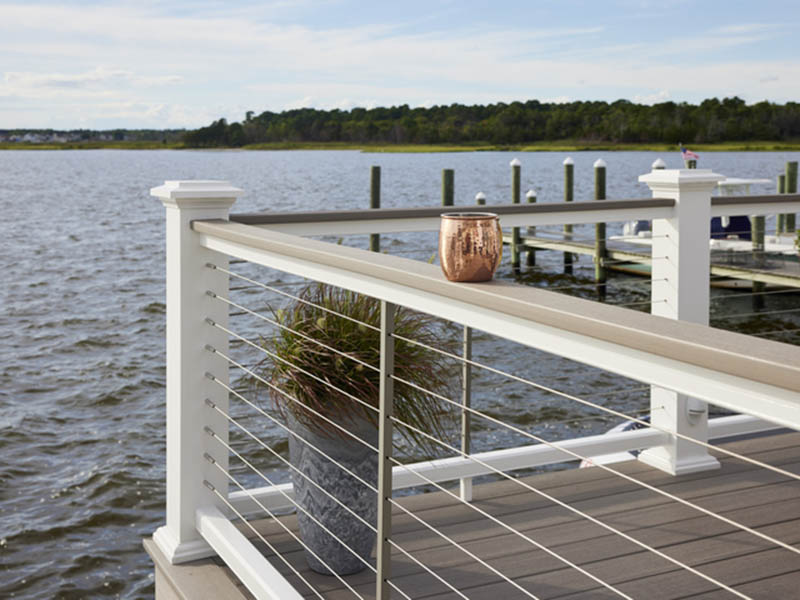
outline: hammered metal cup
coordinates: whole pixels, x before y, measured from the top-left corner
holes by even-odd
[[[478,282],[491,280],[500,262],[502,255],[502,233],[497,215],[492,213],[463,212],[442,214],[439,239],[439,256],[442,269],[447,280],[462,282]]]

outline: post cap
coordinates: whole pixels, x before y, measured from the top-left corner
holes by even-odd
[[[518,158],[514,158],[510,163],[510,166],[513,167],[517,167],[521,166],[521,163]]]
[[[486,198],[485,194],[483,192],[479,192],[475,195],[475,199],[476,201],[481,200],[485,200]]]
[[[668,192],[680,190],[706,190],[710,193],[720,180],[726,179],[723,175],[715,173],[709,169],[661,169],[639,176],[638,180],[646,184],[655,192]]]
[[[666,168],[666,164],[664,160],[660,158],[658,158],[652,163],[651,168],[654,169],[664,169]]]
[[[574,162],[572,158],[570,157],[566,157],[568,158],[565,158],[562,164],[565,166],[570,165],[574,165]]]
[[[526,193],[526,198],[534,198],[538,195],[536,193],[533,189],[529,189]]]
[[[239,196],[244,195],[244,190],[233,186],[228,181],[210,180],[168,180],[162,185],[151,189],[150,194],[162,200],[165,206],[177,206],[181,208],[187,208],[221,206],[231,206]]]
[[[606,168],[607,164],[602,158],[598,158],[593,164],[594,169],[601,168]]]

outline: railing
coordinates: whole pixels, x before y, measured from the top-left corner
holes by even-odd
[[[630,597],[612,584],[471,501],[473,477],[484,476],[507,481],[741,598],[746,594],[537,487],[535,478],[516,478],[514,471],[579,460],[797,555],[796,547],[650,484],[593,458],[611,453],[639,451],[638,460],[673,475],[719,468],[718,455],[731,456],[791,480],[800,479],[796,473],[710,444],[708,440],[780,427],[800,430],[800,348],[708,327],[709,289],[708,224],[711,216],[800,211],[800,196],[711,198],[711,190],[720,177],[706,171],[658,171],[641,176],[653,191],[655,199],[562,205],[539,204],[492,206],[508,227],[653,219],[652,315],[499,281],[473,285],[446,282],[437,266],[297,236],[438,230],[440,208],[228,217],[228,210],[242,192],[223,182],[169,182],[153,191],[167,206],[167,522],[153,536],[160,549],[173,564],[219,554],[256,598],[300,598],[300,591],[325,597],[309,578],[251,519],[266,516],[278,523],[287,536],[328,566],[279,516],[289,508],[309,518],[334,540],[340,539],[296,498],[285,474],[306,481],[327,500],[349,512],[377,536],[376,559],[358,558],[375,576],[375,597],[411,597],[392,578],[392,551],[398,552],[460,598],[469,596],[409,551],[391,534],[393,509],[433,532],[524,598],[538,595],[410,509],[392,491],[425,485],[470,508],[475,517],[487,520],[619,597]],[[238,286],[259,291],[255,298],[297,298],[296,291],[230,265],[230,258],[283,273],[283,279],[312,280],[380,300],[380,321],[360,325],[373,329],[380,345],[379,364],[363,363],[362,367],[378,371],[379,398],[360,398],[338,388],[333,390],[376,413],[376,443],[360,440],[378,455],[378,477],[372,482],[340,464],[346,476],[376,495],[377,517],[373,521],[358,514],[323,485],[290,463],[261,432],[265,423],[326,457],[245,388],[246,380],[284,396],[289,404],[298,401],[255,369],[245,349],[264,359],[261,326],[297,334],[277,317],[236,297]],[[591,410],[593,418],[629,420],[642,429],[554,441],[532,428],[507,423],[474,402],[479,371],[518,385],[523,389]],[[425,349],[455,363],[462,379],[462,394],[451,397],[399,377],[394,368],[396,344],[421,344],[393,332],[394,314],[401,307],[457,324],[464,331],[460,352],[425,343]],[[597,395],[579,394],[526,376],[523,369],[494,367],[473,351],[473,330],[623,378],[621,388]],[[395,385],[416,386],[460,421],[460,444],[419,428],[412,432],[451,456],[407,464],[395,456],[396,432],[414,427],[393,414]],[[475,448],[471,430],[478,422],[514,438],[515,445],[501,449]],[[650,394],[648,416],[608,407],[603,399],[634,391]],[[739,414],[709,420],[706,402]],[[274,553],[271,563],[253,546],[244,530]],[[279,566],[309,587],[296,591],[280,571]],[[337,580],[357,598],[365,593],[337,574]],[[230,323],[234,314],[253,321],[239,329]],[[261,468],[253,455],[267,453],[270,469]],[[355,434],[337,422],[329,423],[345,437]],[[460,493],[441,484],[460,479]],[[229,438],[232,430],[244,445]]]

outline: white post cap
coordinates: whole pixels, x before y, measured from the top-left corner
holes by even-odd
[[[602,158],[598,158],[593,164],[594,169],[601,168],[606,168],[607,164]]]
[[[537,195],[535,191],[536,190],[530,189],[526,192],[526,198],[535,198]]]
[[[479,192],[475,195],[475,199],[476,201],[481,200],[485,200],[486,198],[485,194],[483,192]]]
[[[652,163],[651,168],[654,169],[665,169],[666,165],[665,161],[660,158],[658,158]]]
[[[165,206],[176,206],[180,208],[193,208],[230,207],[238,197],[244,194],[244,190],[232,186],[228,181],[208,180],[188,180],[178,181],[172,180],[150,190],[151,195],[161,199]]]
[[[514,158],[510,163],[510,166],[513,167],[517,167],[521,166],[521,163],[518,158]]]
[[[573,159],[570,157],[566,157],[568,158],[565,158],[562,164],[566,166],[569,165],[573,165],[574,163]]]
[[[639,176],[639,181],[648,185],[653,192],[667,193],[679,190],[692,191],[701,190],[710,192],[720,180],[726,179],[724,176],[713,172],[709,169],[659,169]]]

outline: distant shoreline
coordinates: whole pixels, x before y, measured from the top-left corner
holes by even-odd
[[[0,143],[0,150],[97,150],[101,149],[122,150],[191,150],[204,151],[227,150],[245,151],[252,150],[342,150],[382,153],[430,153],[499,151],[534,152],[629,151],[657,151],[661,152],[680,151],[675,144],[585,142],[566,140],[559,142],[546,142],[506,145],[482,144],[366,144],[335,142],[280,142],[253,144],[240,147],[210,147],[206,148],[188,147],[181,143],[143,142],[78,142],[56,143]],[[756,141],[743,141],[712,144],[688,144],[695,152],[732,152],[755,151],[771,152],[782,151],[800,151],[800,141],[784,142]]]

